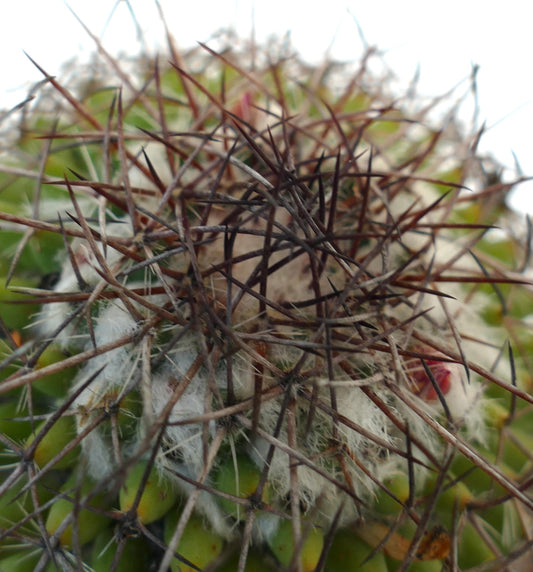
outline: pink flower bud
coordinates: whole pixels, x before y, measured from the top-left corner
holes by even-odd
[[[414,393],[426,401],[434,401],[438,399],[438,394],[435,386],[435,382],[443,395],[445,395],[451,390],[454,372],[456,365],[447,361],[441,361],[447,357],[427,346],[422,348],[416,348],[416,352],[428,354],[428,358],[412,358],[406,361],[406,370],[412,384],[411,389]],[[424,367],[424,362],[427,367]]]

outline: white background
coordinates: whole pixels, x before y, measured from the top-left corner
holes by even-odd
[[[328,49],[331,56],[343,60],[358,60],[365,48],[357,28],[360,27],[368,44],[377,46],[384,54],[385,60],[404,85],[408,84],[419,66],[418,91],[425,95],[439,95],[469,77],[475,64],[480,66],[477,78],[479,110],[479,124],[486,122],[486,132],[481,144],[481,151],[492,153],[505,168],[505,179],[512,179],[516,174],[515,156],[525,175],[533,175],[533,81],[532,77],[533,37],[529,2],[510,0],[498,3],[475,0],[436,2],[425,0],[364,0],[321,0],[317,2],[282,0],[185,0],[160,0],[169,27],[180,47],[187,47],[198,41],[208,41],[215,31],[231,25],[240,35],[249,37],[253,21],[257,39],[262,40],[273,34],[282,35],[289,31],[292,45],[307,59],[319,62]],[[60,0],[2,0],[0,42],[0,108],[7,108],[22,100],[29,85],[42,77],[25,56],[23,49],[50,74],[61,77],[61,63],[76,57],[84,57],[94,49],[94,44],[69,10],[68,5],[113,54],[122,51],[132,54],[142,49],[130,9],[134,12],[150,50],[164,49],[163,29],[154,0],[69,0],[68,4]],[[518,210],[533,213],[533,184],[523,183],[516,190],[511,204]]]

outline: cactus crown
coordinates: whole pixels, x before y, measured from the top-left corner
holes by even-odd
[[[411,113],[378,89],[366,72],[366,55],[355,72],[331,63],[311,70],[289,52],[254,60],[255,49],[215,51],[204,45],[188,52],[171,51],[171,66],[137,59],[132,76],[111,58],[105,74],[77,87],[77,96],[43,71],[58,107],[22,113],[19,136],[2,170],[2,231],[12,256],[3,268],[21,305],[5,306],[4,375],[0,390],[29,425],[30,439],[5,430],[2,494],[19,486],[27,515],[4,523],[0,558],[34,556],[40,564],[97,565],[101,534],[115,547],[114,569],[131,546],[154,566],[221,566],[236,555],[235,570],[262,553],[262,566],[335,570],[343,541],[359,546],[353,570],[364,569],[366,560],[394,569],[435,560],[466,567],[471,549],[461,543],[469,538],[482,559],[511,563],[527,550],[526,515],[533,503],[525,491],[530,463],[521,429],[529,418],[526,318],[532,299],[520,267],[525,247],[509,233],[494,234],[491,227],[509,217],[503,199],[510,187],[497,180],[496,165],[476,153],[477,136],[462,135],[451,115],[442,129],[427,124],[428,107]],[[188,550],[207,534],[216,553],[205,563]],[[66,423],[53,440],[62,447],[42,452],[57,424]],[[60,497],[67,500],[69,518],[57,508]],[[157,526],[166,513],[165,534]]]

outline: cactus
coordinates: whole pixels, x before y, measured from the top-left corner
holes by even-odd
[[[261,484],[261,472],[255,464],[247,457],[240,456],[235,460],[230,457],[223,463],[221,463],[215,478],[215,485],[217,490],[229,494],[238,499],[245,499],[253,504],[253,498]],[[239,520],[245,520],[246,516],[246,504],[242,505],[227,498],[221,498],[219,502],[222,508],[230,515]],[[260,496],[256,501],[263,502],[268,502],[270,496],[268,488],[262,486],[263,490]]]
[[[288,520],[283,520],[279,525],[274,535],[269,542],[272,551],[281,565],[286,569],[291,565],[301,569],[304,572],[311,572],[317,569],[323,549],[324,541],[324,536],[322,531],[316,527],[308,527],[299,535],[298,542],[295,542],[295,536],[292,527],[292,522]]]
[[[198,569],[202,570],[208,566],[213,566],[222,552],[224,540],[209,529],[200,517],[196,515],[192,515],[182,532],[176,551],[179,556],[173,557],[170,563],[170,568],[172,572],[192,572]],[[165,538],[167,543],[171,544],[173,535],[179,520],[179,515],[176,511],[172,511],[167,514],[164,521],[165,531]]]
[[[146,524],[161,519],[177,501],[177,496],[172,483],[159,475],[155,469],[147,470],[147,464],[141,461],[129,472],[120,490],[119,501],[120,508],[124,513],[134,509],[139,522]]]
[[[50,507],[46,520],[46,530],[49,535],[57,535],[61,545],[71,547],[76,541],[81,546],[91,541],[111,523],[105,514],[101,514],[97,509],[105,508],[105,498],[100,495],[86,505],[81,503],[79,498],[73,498],[71,494],[86,494],[92,492],[93,484],[89,479],[84,479],[80,489],[74,486],[78,477],[74,473],[60,489],[61,497],[56,499]],[[84,507],[80,509],[80,505]]]
[[[0,229],[5,257],[0,266],[4,278],[0,291],[2,432],[0,506],[9,506],[9,518],[0,520],[0,566],[23,566],[28,557],[39,568],[123,567],[129,553],[150,569],[323,570],[352,570],[463,569],[492,561],[499,568],[530,560],[531,509],[531,336],[527,321],[533,309],[531,284],[527,274],[529,230],[504,204],[512,185],[501,182],[498,163],[477,153],[478,131],[468,132],[457,124],[454,106],[440,124],[428,116],[436,103],[391,97],[367,69],[368,52],[355,71],[347,65],[306,66],[284,44],[277,53],[229,39],[219,52],[205,45],[179,53],[169,36],[170,65],[142,56],[124,63],[104,53],[104,65],[93,65],[90,77],[68,87],[42,69],[46,81],[34,102],[23,105],[18,124],[9,123],[0,165]]]

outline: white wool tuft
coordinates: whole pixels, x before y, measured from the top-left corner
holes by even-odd
[[[174,424],[206,413],[206,397],[209,393],[207,379],[207,372],[203,369],[193,375],[192,380],[186,376],[197,356],[194,346],[190,346],[190,341],[183,341],[176,351],[172,352],[164,366],[152,377],[151,390],[151,397],[155,416],[159,417],[170,401],[174,402],[172,409],[168,417],[168,424],[165,434],[165,438],[172,454],[178,455],[192,471],[198,476],[204,464],[204,450],[202,438],[203,423],[189,423],[181,425]],[[215,422],[209,422],[209,435],[213,436],[215,429]],[[179,398],[173,398],[179,392]]]
[[[73,404],[81,414],[77,416],[78,433],[82,431],[111,404],[137,381],[140,350],[130,343],[89,359],[76,377],[73,387],[73,391],[87,382],[90,377],[97,374],[93,381],[78,395]],[[121,302],[116,302],[107,306],[98,316],[93,334],[99,346],[107,344],[134,333],[138,328],[137,324],[126,310]],[[111,454],[112,448],[108,438],[104,437],[102,426],[97,426],[81,443],[88,460],[89,471],[96,477],[105,477],[110,473],[114,466]],[[86,349],[93,347],[88,343]]]

